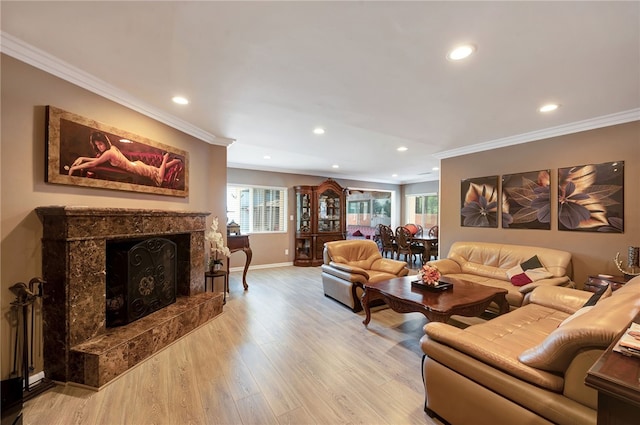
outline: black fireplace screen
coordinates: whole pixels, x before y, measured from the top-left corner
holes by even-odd
[[[176,245],[172,240],[161,238],[150,238],[144,240],[114,241],[107,243],[106,290],[106,321],[107,327],[119,326],[135,321],[176,301]]]

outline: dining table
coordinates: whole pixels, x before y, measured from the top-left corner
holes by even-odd
[[[419,235],[421,236],[412,236],[410,240],[411,243],[418,243],[424,245],[424,251],[422,255],[423,263],[425,263],[425,257],[427,261],[431,258],[430,253],[433,246],[437,246],[438,242],[438,237],[434,237]]]

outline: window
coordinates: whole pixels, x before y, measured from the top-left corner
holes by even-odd
[[[371,201],[348,201],[348,224],[357,225],[370,226],[371,222],[370,207]]]
[[[347,225],[354,225],[375,227],[379,224],[389,225],[391,221],[391,200],[392,196],[391,192],[386,192],[357,189],[349,189],[349,193],[347,197]]]
[[[241,233],[254,233],[287,232],[286,224],[287,188],[227,185],[227,216],[229,221],[233,220],[240,225],[240,229]]]
[[[406,195],[406,223],[411,223],[421,225],[426,230],[438,224],[438,194],[422,194],[420,195]]]

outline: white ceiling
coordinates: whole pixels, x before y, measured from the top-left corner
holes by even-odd
[[[215,144],[229,145],[228,166],[288,172],[395,184],[439,179],[437,172],[431,172],[441,158],[640,118],[640,2],[631,2],[239,2],[95,2],[14,2],[3,0],[1,6],[2,51],[40,67],[153,116]],[[477,53],[464,62],[450,62],[444,57],[450,48],[465,41],[477,45]],[[543,115],[536,108],[551,100],[562,105],[555,113]],[[191,99],[189,106],[177,106],[169,100],[178,93]],[[316,125],[327,129],[322,137],[311,133]],[[405,153],[395,151],[400,145],[410,148]]]

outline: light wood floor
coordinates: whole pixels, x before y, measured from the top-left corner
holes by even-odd
[[[363,314],[356,314],[323,295],[319,268],[282,267],[250,271],[248,275],[249,291],[243,292],[239,273],[231,273],[231,292],[221,315],[135,368],[97,392],[69,385],[60,385],[27,402],[24,409],[24,424],[240,424],[437,424],[423,412],[424,392],[421,375],[421,351],[419,342],[426,319],[419,313],[399,314],[388,309],[376,310],[367,329],[362,323]]]

